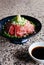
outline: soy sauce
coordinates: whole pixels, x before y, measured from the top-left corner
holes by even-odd
[[[44,47],[37,47],[32,50],[32,54],[35,58],[39,59],[44,60]]]

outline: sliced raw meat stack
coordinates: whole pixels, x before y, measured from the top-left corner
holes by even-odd
[[[28,20],[24,26],[22,26],[15,24],[13,25],[12,23],[11,26],[9,22],[6,26],[6,31],[11,35],[17,36],[18,38],[18,36],[21,37],[25,35],[32,34],[33,33],[35,28],[33,24],[29,23],[31,22],[29,21]]]

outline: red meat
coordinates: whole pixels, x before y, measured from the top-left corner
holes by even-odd
[[[27,22],[24,26],[25,30],[26,30],[27,34],[32,34],[34,31],[34,25],[30,23],[29,22],[28,20]]]
[[[21,37],[28,34],[32,34],[34,32],[34,28],[35,28],[33,24],[29,23],[31,22],[29,21],[28,20],[24,26],[16,25],[18,24],[14,25],[16,24],[13,25],[12,23],[9,27],[8,25],[9,29],[8,33],[11,35],[17,36],[18,38],[18,36]]]
[[[9,29],[9,32],[7,32],[11,35],[15,35],[14,34],[15,29],[13,25],[11,25]]]

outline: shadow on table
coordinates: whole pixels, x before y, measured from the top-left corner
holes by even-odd
[[[23,50],[19,51],[19,49],[15,54],[14,56],[21,61],[29,62],[32,61],[34,62],[30,56],[28,52],[29,51]]]

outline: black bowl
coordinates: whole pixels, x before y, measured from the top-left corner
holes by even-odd
[[[5,18],[4,17],[1,21],[0,19],[0,35],[5,37],[9,39],[12,43],[17,44],[22,44],[28,41],[28,38],[32,37],[32,36],[37,34],[41,29],[42,25],[41,25],[40,21],[35,18],[30,16],[22,15],[21,16],[32,22],[35,26],[35,33],[32,34],[25,37],[19,38],[11,38],[4,35],[3,34],[5,33],[1,32],[4,30],[2,30],[5,23],[12,19],[12,18],[16,16],[16,15],[12,16],[9,16]]]

